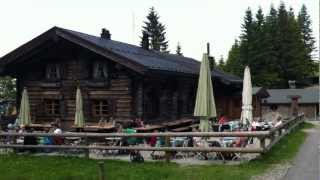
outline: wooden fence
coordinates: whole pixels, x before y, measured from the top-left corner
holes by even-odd
[[[247,153],[264,153],[268,151],[283,137],[304,121],[304,114],[289,119],[279,126],[268,131],[253,131],[231,132],[178,132],[174,133],[170,132],[160,133],[136,133],[132,134],[118,133],[65,133],[61,134],[43,133],[13,133],[1,132],[0,137],[19,137],[23,136],[46,137],[80,137],[85,142],[81,145],[27,145],[17,144],[1,143],[0,148],[26,148],[55,149],[81,149],[85,150],[87,158],[89,155],[89,150],[93,149],[104,150],[128,150],[151,151],[163,151],[167,154],[173,151],[184,152],[224,152]],[[170,137],[246,137],[259,139],[259,146],[255,148],[251,147],[170,147]],[[106,138],[109,137],[135,137],[139,138],[156,137],[165,137],[165,147],[153,147],[131,146],[109,146],[103,145],[91,146],[90,144],[93,138]],[[166,155],[166,160],[169,161],[169,159]],[[269,141],[265,140],[269,139]]]

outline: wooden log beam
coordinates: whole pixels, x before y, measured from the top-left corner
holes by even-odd
[[[63,137],[151,137],[155,136],[160,137],[187,137],[185,136],[194,137],[265,137],[270,135],[270,131],[249,131],[247,132],[179,132],[175,133],[171,132],[161,133],[137,133],[133,134],[119,133],[65,133],[61,134],[45,133],[12,133],[2,132],[1,131],[0,136],[37,136],[42,137],[46,136]]]
[[[184,152],[224,152],[245,153],[262,153],[264,149],[260,148],[247,148],[225,147],[208,147],[204,148],[196,147],[152,147],[130,146],[97,146],[75,145],[26,145],[6,144],[0,144],[0,148],[17,148],[21,149],[22,148],[37,148],[41,149],[45,148],[50,149],[83,149],[87,150],[87,149],[108,150],[128,150],[149,151],[166,151],[171,152],[175,151]]]

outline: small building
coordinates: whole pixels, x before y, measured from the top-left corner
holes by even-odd
[[[168,121],[192,117],[195,100],[200,62],[191,58],[176,55],[161,53],[133,45],[112,40],[110,32],[104,29],[99,37],[58,27],[54,27],[1,58],[0,64],[2,75],[7,75],[17,78],[17,104],[19,104],[23,87],[28,89],[31,108],[32,122],[37,123],[53,122],[56,117],[60,119],[64,127],[70,127],[74,122],[76,88],[80,86],[84,102],[84,114],[87,122],[97,122],[102,118],[112,118],[118,121],[124,121],[131,120],[136,117],[142,117],[146,122],[161,121]],[[242,108],[233,106],[233,99],[232,94],[242,88],[242,79],[215,69],[212,73],[214,84],[214,91],[218,107],[226,108],[229,113],[234,108]]]
[[[292,101],[292,97],[298,97],[298,104],[299,108],[298,109],[299,113],[304,113],[307,118],[311,120],[316,119],[318,114],[319,114],[319,89],[317,88],[308,88],[304,89],[270,89],[266,90],[268,91],[270,95],[271,96],[262,100],[262,110],[263,114],[265,114],[269,112],[270,106],[275,105],[278,107],[278,110],[283,116],[288,117],[292,114],[292,109],[291,105]]]

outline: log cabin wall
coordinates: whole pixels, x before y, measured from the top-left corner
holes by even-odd
[[[65,42],[58,44],[52,48],[42,52],[22,66],[19,71],[17,88],[20,98],[23,87],[27,88],[29,95],[31,114],[33,123],[47,123],[54,122],[56,118],[60,119],[64,128],[70,128],[74,122],[76,87],[80,87],[83,99],[84,111],[84,115],[87,122],[97,122],[102,118],[107,119],[112,118],[119,121],[132,119],[132,89],[131,71],[115,63],[79,47],[75,47]],[[108,78],[99,80],[93,78],[93,67],[95,62],[103,63],[107,63],[108,73]],[[57,64],[59,67],[60,78],[53,80],[47,78],[47,67],[52,64]],[[106,114],[94,113],[94,107],[98,103],[105,103],[103,106],[107,107]],[[48,108],[53,108],[50,114],[48,114]]]
[[[196,82],[194,78],[169,77],[163,76],[164,77],[152,78],[146,78],[143,83],[143,113],[142,117],[146,122],[159,121],[166,121],[184,118],[189,118],[193,117],[193,113],[196,93]]]

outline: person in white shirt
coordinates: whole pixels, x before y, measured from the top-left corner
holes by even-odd
[[[273,126],[279,121],[282,119],[282,115],[276,110],[278,109],[276,105],[272,105],[270,108],[271,111],[268,113],[266,115],[265,119],[267,122],[271,122]]]
[[[55,124],[55,128],[53,133],[56,134],[62,134],[62,130],[60,128],[57,124]]]

